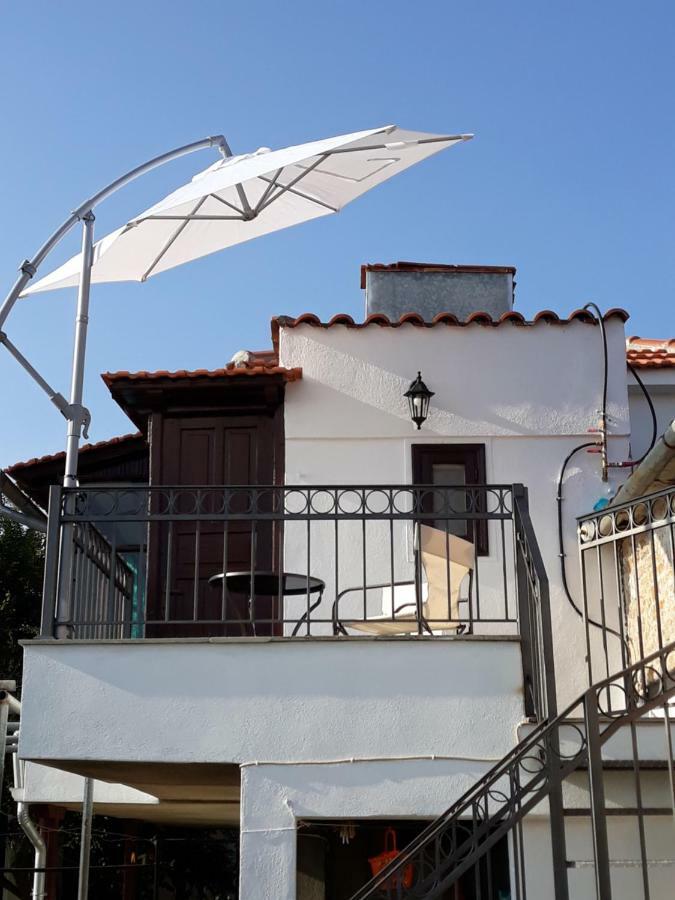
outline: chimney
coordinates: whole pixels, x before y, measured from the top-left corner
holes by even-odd
[[[417,313],[430,322],[439,313],[450,312],[462,321],[475,312],[487,312],[495,319],[514,308],[515,268],[498,266],[452,265],[398,262],[390,264],[366,264],[361,267],[361,288],[365,289],[366,315],[385,314],[390,320],[397,320],[406,313]]]

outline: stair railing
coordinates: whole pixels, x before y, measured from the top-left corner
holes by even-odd
[[[490,850],[512,831],[516,897],[525,897],[520,888],[525,878],[521,825],[526,815],[549,797],[572,772],[588,768],[591,808],[596,895],[599,900],[611,899],[610,862],[608,846],[601,749],[618,731],[663,706],[670,757],[669,770],[672,779],[672,747],[667,702],[675,696],[675,641],[619,673],[595,684],[552,720],[541,723],[435,821],[431,823],[392,862],[352,896],[351,900],[369,900],[376,897],[391,900],[433,900],[442,896],[473,868],[478,884],[490,879]],[[568,897],[567,872],[561,882],[554,872],[555,898]],[[489,889],[482,896],[493,897]]]

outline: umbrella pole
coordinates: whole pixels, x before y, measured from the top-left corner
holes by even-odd
[[[77,474],[79,443],[82,432],[86,438],[90,416],[88,411],[82,404],[89,308],[94,224],[95,216],[89,211],[82,216],[83,229],[82,244],[82,267],[78,293],[72,371],[70,399],[67,418],[68,424],[65,469],[63,484],[67,487],[77,487]]]
[[[223,135],[215,135],[177,148],[154,158],[131,170],[79,205],[64,222],[47,240],[32,258],[24,260],[20,267],[21,274],[0,306],[0,341],[20,365],[47,395],[60,412],[69,420],[67,460],[64,483],[68,486],[75,486],[77,467],[77,454],[80,431],[84,425],[85,436],[90,414],[81,407],[81,386],[84,367],[84,358],[91,264],[84,266],[78,298],[78,311],[72,379],[71,400],[70,405],[62,395],[51,387],[7,336],[4,325],[19,297],[36,273],[43,260],[80,220],[84,223],[83,248],[91,237],[93,221],[92,211],[94,207],[121,188],[153,169],[178,158],[199,150],[216,147],[224,157],[230,156],[231,152]],[[70,414],[79,414],[79,425],[70,421]],[[70,435],[72,430],[76,430],[77,434]],[[91,220],[87,229],[87,217]]]
[[[70,402],[63,411],[67,421],[67,434],[66,455],[63,485],[67,488],[77,487],[77,476],[79,445],[81,432],[86,438],[90,416],[89,411],[82,405],[87,337],[93,247],[94,215],[90,210],[82,216],[83,233],[82,238],[82,266],[78,292],[71,383]],[[76,531],[73,523],[64,525],[61,539],[62,543],[61,568],[64,575],[59,593],[56,638],[73,637],[73,600],[71,591]],[[66,498],[66,512],[73,512],[73,497]]]

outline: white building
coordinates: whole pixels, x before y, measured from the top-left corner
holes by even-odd
[[[632,469],[621,464],[648,451],[652,429],[650,407],[627,367],[626,312],[579,310],[564,318],[544,310],[528,322],[513,307],[514,269],[399,264],[363,267],[368,316],[360,324],[343,314],[321,323],[313,314],[272,320],[272,351],[244,354],[219,372],[108,373],[103,379],[141,433],[83,450],[79,490],[51,490],[42,637],[26,643],[19,754],[26,766],[14,799],[40,807],[81,809],[85,777],[94,779],[94,814],[163,825],[240,828],[239,896],[244,900],[343,900],[364,886],[390,826],[407,854],[392,877],[358,897],[559,898],[670,896],[673,868],[672,753],[664,739],[663,709],[673,690],[663,647],[672,639],[675,495],[667,480],[656,504],[605,507]],[[675,414],[675,343],[631,339],[627,354],[654,399],[660,436]],[[16,465],[8,474],[39,504],[63,463],[58,456]],[[433,395],[422,428],[412,425],[406,392],[419,371]],[[589,686],[637,664],[632,673],[579,701]],[[566,459],[561,493],[562,529],[558,532],[558,481]],[[561,540],[570,597],[561,578]],[[447,817],[417,836],[447,809]]]

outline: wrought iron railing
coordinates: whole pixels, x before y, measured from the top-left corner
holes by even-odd
[[[542,648],[549,630],[547,581],[529,518],[525,488],[517,485],[437,486],[246,486],[184,487],[106,486],[51,490],[44,592],[42,635],[79,638],[124,637],[376,635],[433,636],[476,633],[520,636],[523,640],[529,712],[546,710],[546,665]]]
[[[675,865],[674,853],[662,859],[663,843],[657,839],[664,815],[675,820],[675,767],[670,703],[675,695],[675,642],[593,686],[556,717],[535,727],[518,745],[353,896],[350,900],[414,900],[468,896],[493,900],[506,896],[519,900],[546,896],[561,900],[579,896],[608,900],[614,896],[644,898],[670,896],[671,875],[657,888],[654,868]],[[661,750],[640,748],[637,730],[639,720],[660,713],[665,734]],[[552,833],[550,856],[535,835],[535,855],[527,854],[527,815],[539,811],[538,826],[547,821]],[[568,858],[564,820],[588,820],[591,827],[576,845],[577,858]],[[492,854],[506,839],[510,864],[506,885],[498,884]],[[616,785],[608,802],[605,791],[608,774],[620,773],[626,782],[617,797]],[[636,826],[630,833],[633,856],[620,846],[627,820]],[[584,867],[592,871],[592,879],[577,885],[572,880]],[[626,867],[636,873],[635,884],[627,883]]]
[[[675,487],[578,518],[578,537],[583,605],[590,683],[637,661],[675,639]]]
[[[127,623],[131,620],[135,573],[132,567],[117,550],[114,543],[108,542],[93,524],[79,521],[71,527],[69,534],[72,544],[71,573],[71,598],[73,619],[84,622],[82,637],[106,639],[128,637]]]

